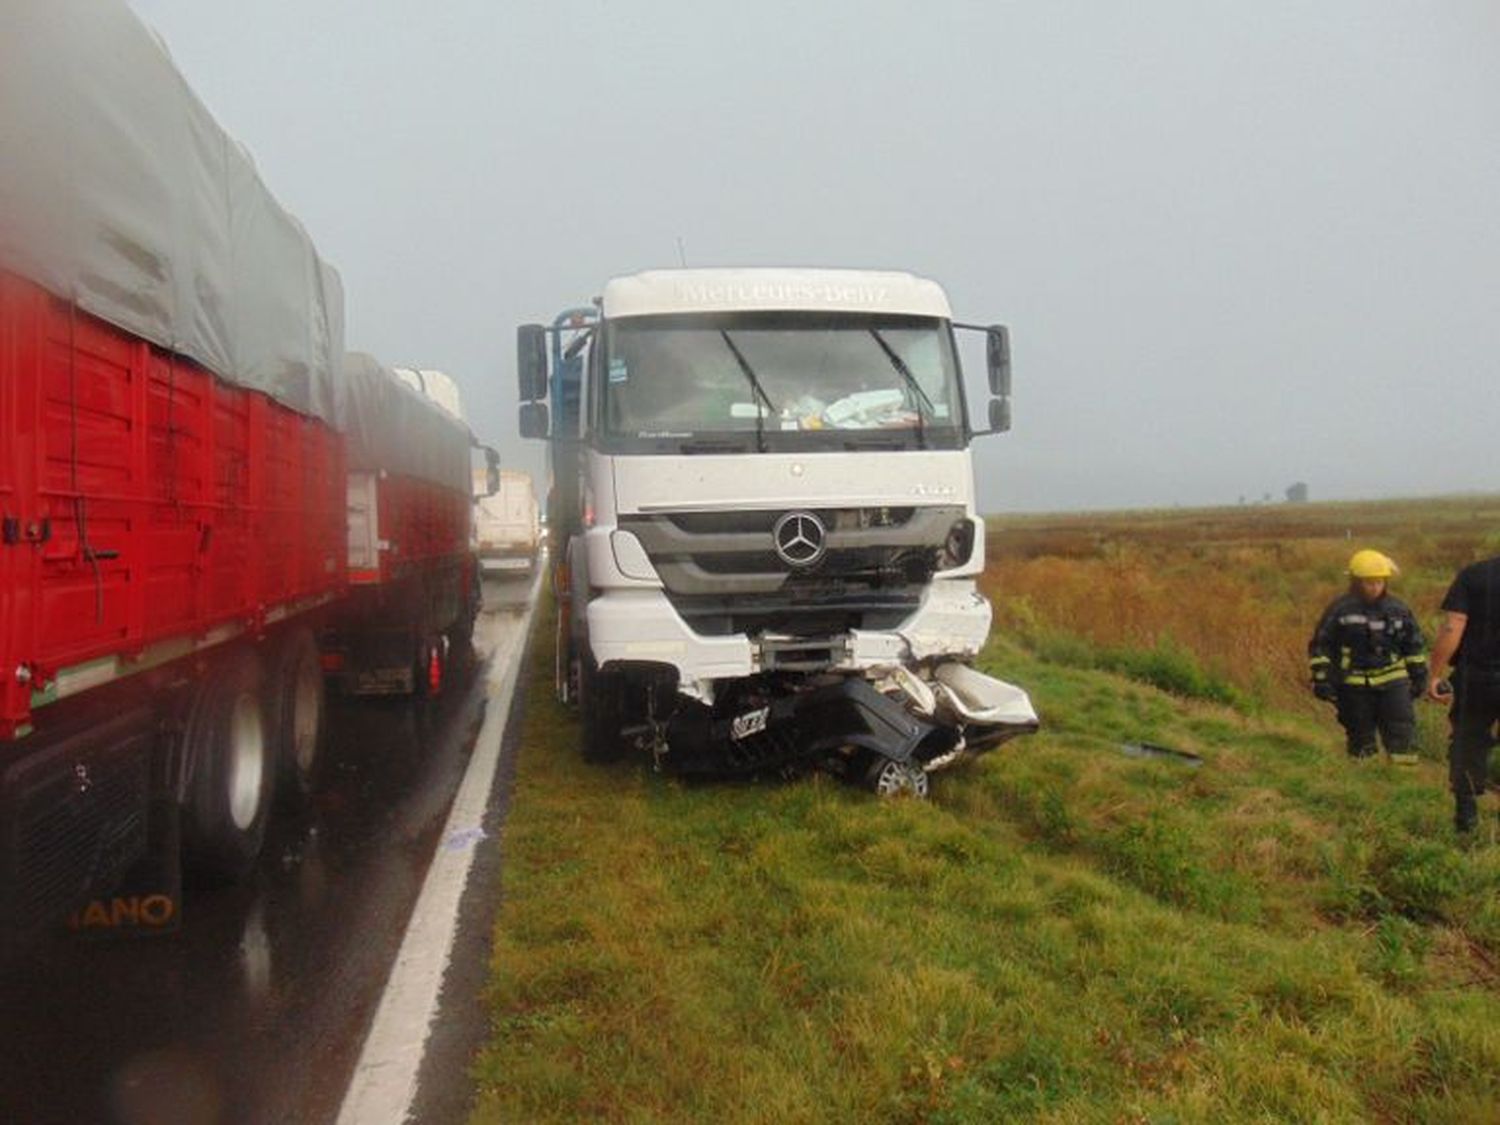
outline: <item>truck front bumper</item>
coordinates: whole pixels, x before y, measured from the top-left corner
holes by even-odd
[[[894,630],[854,630],[832,637],[811,638],[769,634],[754,639],[743,634],[709,636],[693,632],[660,589],[611,590],[589,602],[587,610],[588,635],[594,658],[600,666],[615,662],[671,664],[678,672],[680,692],[710,703],[715,680],[741,678],[776,669],[865,672],[941,658],[968,658],[976,655],[990,632],[991,608],[970,579],[944,579],[931,583],[915,613]]]

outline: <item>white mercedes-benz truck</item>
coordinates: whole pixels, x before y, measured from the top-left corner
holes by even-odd
[[[938,284],[906,273],[812,269],[681,269],[611,279],[595,303],[517,333],[522,435],[550,438],[560,694],[581,707],[585,757],[607,761],[637,746],[680,772],[729,775],[825,768],[887,792],[926,793],[928,773],[1038,726],[1027,693],[971,667],[991,627],[991,607],[975,586],[984,565],[985,528],[976,510],[970,441],[1009,427],[1009,341],[1005,327],[958,325]],[[964,391],[955,328],[985,334],[990,397],[984,428],[976,428]]]

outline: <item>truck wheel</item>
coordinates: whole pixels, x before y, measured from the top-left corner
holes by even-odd
[[[558,702],[575,708],[581,699],[584,657],[580,653],[580,647],[572,635],[571,628],[566,616],[560,613],[557,621],[555,651],[555,685]]]
[[[482,592],[481,569],[476,562],[474,570],[474,578],[471,586],[472,592],[458,618],[445,633],[448,643],[448,653],[450,661],[455,667],[466,667],[473,652],[473,640],[477,620],[482,608]]]
[[[183,751],[190,765],[191,779],[183,810],[183,857],[186,870],[206,882],[235,882],[249,872],[263,845],[274,773],[267,730],[261,668],[253,652],[243,648],[226,656],[203,680],[190,703],[183,738]]]
[[[318,650],[311,633],[305,629],[299,629],[274,651],[268,663],[270,684],[267,694],[267,725],[272,747],[271,761],[275,762],[283,792],[293,798],[307,797],[314,788],[322,759],[325,709],[324,679]]]
[[[572,683],[573,679],[573,663],[564,643],[564,624],[559,614],[555,630],[554,647],[554,687],[557,700],[565,706],[573,701]]]
[[[880,797],[906,796],[916,799],[925,799],[929,793],[929,778],[925,770],[917,763],[901,763],[877,754],[865,773],[865,784]]]
[[[474,623],[471,619],[466,630],[458,626],[445,633],[442,640],[444,672],[444,680],[457,676],[462,679],[473,666],[475,655],[473,644]]]
[[[620,733],[624,717],[623,684],[618,674],[599,670],[591,655],[584,654],[579,661],[580,667],[578,701],[582,724],[582,757],[590,763],[607,763],[620,760],[628,748]]]

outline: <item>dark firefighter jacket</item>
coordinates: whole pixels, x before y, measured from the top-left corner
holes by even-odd
[[[1324,612],[1309,644],[1309,662],[1313,684],[1327,682],[1337,685],[1379,687],[1410,678],[1418,688],[1426,686],[1427,668],[1422,631],[1406,604],[1388,594],[1369,604],[1352,592],[1336,599]]]

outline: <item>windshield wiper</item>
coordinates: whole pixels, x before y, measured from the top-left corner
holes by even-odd
[[[733,341],[727,330],[721,329],[720,335],[733,355],[755,394],[774,417],[779,413],[759,381],[753,369]],[[758,451],[764,453],[767,449],[764,432],[764,413],[757,407],[756,418],[756,435]]]
[[[925,416],[922,406],[923,402],[935,418],[937,412],[930,398],[900,356],[891,348],[878,329],[872,327],[868,330],[908,387],[914,394],[913,401],[916,408],[918,445],[923,449],[927,448],[925,433]]]

